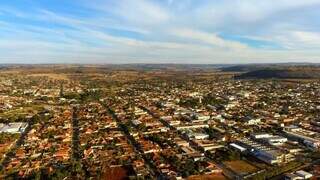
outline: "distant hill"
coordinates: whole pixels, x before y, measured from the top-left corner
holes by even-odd
[[[320,64],[310,63],[268,63],[270,64],[267,63],[263,64],[248,64],[238,65],[224,66],[219,69],[223,72],[248,72],[252,71],[268,69],[278,68],[282,68],[301,67],[320,67]]]
[[[237,66],[233,66],[223,67],[219,69],[223,72],[246,72],[256,70],[262,69],[265,67],[258,66],[254,65],[256,66],[250,65],[235,65]]]
[[[314,67],[291,67],[287,68],[269,68],[251,71],[242,74],[235,77],[235,78],[240,79],[268,79],[272,78],[281,79],[316,79],[320,78],[320,68]]]
[[[9,65],[4,64],[0,65],[0,69],[18,69],[39,70],[48,68],[50,69],[59,70],[60,72],[73,71],[79,72],[83,71],[87,71],[88,69],[93,70],[99,71],[118,70],[130,70],[143,71],[147,71],[176,70],[180,71],[189,70],[194,70],[201,71],[199,70],[215,71],[222,67],[227,66],[223,64],[7,64]]]

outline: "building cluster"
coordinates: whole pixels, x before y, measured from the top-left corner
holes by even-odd
[[[5,75],[0,78],[0,127],[1,177],[28,178],[43,177],[60,179],[71,178],[115,179],[115,177],[149,179],[172,179],[203,178],[208,177],[214,179],[268,179],[272,178],[301,179],[320,178],[320,82],[310,81],[298,83],[274,80],[243,80],[221,79],[217,77],[209,77],[202,73],[191,75],[187,73],[188,78],[178,77],[166,77],[171,74],[143,74],[146,72],[124,72],[107,74],[95,74],[69,73],[68,80],[45,77],[40,74],[33,76]]]
[[[13,172],[17,173],[22,177],[27,177],[36,171],[39,171],[43,166],[49,169],[55,167],[56,164],[61,164],[61,166],[68,164],[70,159],[71,153],[71,138],[72,134],[71,127],[71,109],[67,107],[52,110],[53,116],[46,120],[44,119],[29,126],[32,126],[22,134],[20,138],[24,140],[19,140],[13,149],[12,147],[12,152],[7,154],[6,159],[1,163],[5,166],[3,170],[5,174],[9,174]]]
[[[83,153],[81,161],[85,168],[89,172],[91,177],[100,177],[104,175],[109,178],[115,175],[111,173],[116,169],[123,166],[125,171],[132,171],[141,176],[149,174],[143,159],[136,154],[134,149],[123,132],[120,129],[117,122],[112,118],[108,112],[108,109],[99,103],[90,103],[81,106],[78,111],[79,131],[80,147],[82,153]]]

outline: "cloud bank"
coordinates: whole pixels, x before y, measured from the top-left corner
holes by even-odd
[[[319,0],[279,0],[275,1],[263,0],[186,0],[182,1],[174,0],[81,0],[77,1],[67,0],[46,0],[42,1],[24,0],[3,1],[0,5],[0,63],[151,63],[259,63],[282,62],[320,62],[320,23]]]

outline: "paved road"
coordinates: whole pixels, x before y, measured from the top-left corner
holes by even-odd
[[[73,108],[72,117],[72,150],[72,156],[74,160],[79,161],[80,161],[81,157],[80,145],[79,132],[78,109],[78,108],[74,106]]]
[[[165,121],[160,119],[160,117],[145,107],[143,106],[139,106],[139,107],[147,112],[152,116],[157,119],[164,125],[172,130],[177,133],[180,137],[188,142],[189,142],[189,144],[193,145],[193,146],[198,152],[203,153],[204,153],[205,157],[214,163],[221,169],[226,173],[230,175],[228,176],[234,177],[233,179],[241,178],[241,177],[222,164],[218,162],[217,162],[211,157],[202,149],[194,145],[196,144],[193,140],[188,138],[188,137],[183,135],[180,131],[176,130],[173,126],[171,126]],[[262,171],[259,173],[263,172],[265,171]],[[247,175],[248,177],[251,175]]]
[[[152,176],[155,177],[157,177],[157,179],[165,179],[163,175],[161,173],[151,161],[151,160],[147,158],[142,149],[140,144],[135,140],[133,136],[130,135],[130,133],[126,127],[120,120],[114,112],[113,110],[108,107],[106,107],[109,113],[117,123],[120,129],[124,134],[127,138],[129,143],[130,144],[134,147],[136,154],[137,154],[142,158],[143,158],[145,162],[147,167],[150,171]]]
[[[145,107],[141,106],[138,106],[145,111],[153,117],[157,119],[165,126],[169,128],[179,135],[179,137],[183,139],[188,142],[199,152],[204,154],[207,159],[208,159],[217,165],[219,168],[224,169],[224,168],[221,164],[217,162],[209,156],[208,155],[204,150],[194,145],[196,144],[193,140],[182,134],[181,133],[181,132],[177,130],[172,126],[171,126],[165,121],[160,119],[160,117]]]

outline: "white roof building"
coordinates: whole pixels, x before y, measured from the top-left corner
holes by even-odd
[[[20,133],[24,132],[26,128],[28,125],[27,123],[23,122],[19,122],[17,123],[2,124],[0,125],[1,129],[0,127],[0,132],[9,133]]]
[[[303,178],[304,179],[308,179],[312,177],[313,175],[312,174],[302,170],[298,171],[295,173],[295,174]]]

